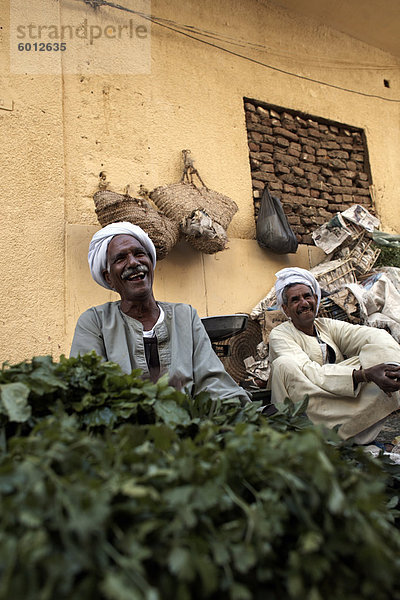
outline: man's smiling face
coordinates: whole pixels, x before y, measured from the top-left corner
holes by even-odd
[[[286,290],[287,303],[282,306],[285,313],[292,321],[296,328],[312,336],[313,328],[313,324],[316,316],[317,308],[317,297],[307,285],[299,284],[294,284]]]
[[[107,260],[109,267],[109,271],[104,271],[104,276],[107,282],[116,292],[120,294],[122,300],[126,300],[133,301],[143,299],[148,295],[152,295],[153,275],[153,267],[151,259],[148,252],[135,237],[128,235],[116,235],[109,243],[107,254]]]

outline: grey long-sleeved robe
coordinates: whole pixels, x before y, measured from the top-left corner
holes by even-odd
[[[247,393],[239,387],[226,371],[212,348],[211,342],[195,309],[190,305],[178,303],[158,302],[165,314],[164,321],[155,327],[155,334],[157,338],[161,375],[167,373],[174,384],[179,383],[190,395],[194,396],[203,391],[207,391],[213,399],[221,399],[239,397],[242,403],[250,401]],[[150,377],[145,355],[142,323],[124,314],[120,308],[120,300],[90,308],[79,317],[76,327],[71,349],[71,357],[93,351],[106,360],[118,363],[124,372],[129,373],[134,369],[142,369],[144,377]]]

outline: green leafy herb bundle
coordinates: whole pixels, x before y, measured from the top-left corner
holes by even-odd
[[[388,503],[387,485],[394,495],[398,480],[396,466],[368,458],[365,453],[342,443],[334,433],[312,426],[304,416],[305,405],[294,407],[288,401],[276,415],[267,419],[260,414],[255,403],[243,408],[237,401],[211,401],[205,396],[192,399],[168,386],[166,378],[155,384],[141,379],[139,371],[125,376],[115,364],[103,363],[93,355],[54,362],[47,356],[13,366],[6,365],[0,374],[1,455],[0,460],[0,599],[33,600],[248,600],[252,599],[345,600],[400,598],[400,536],[395,524],[397,496]]]
[[[400,248],[398,247],[382,246],[384,247],[379,247],[381,252],[374,266],[375,269],[381,266],[389,266],[400,267]]]

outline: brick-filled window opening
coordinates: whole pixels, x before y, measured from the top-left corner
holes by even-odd
[[[360,204],[375,214],[370,191],[371,181],[366,140],[362,129],[287,109],[245,97],[244,102],[253,190],[254,212],[257,219],[262,191],[267,183],[272,194],[280,198],[289,222],[300,243],[313,244],[311,232],[330,219],[333,215],[346,209],[353,204]]]

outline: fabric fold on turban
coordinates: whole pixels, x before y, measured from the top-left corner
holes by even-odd
[[[275,290],[277,299],[277,303],[280,308],[282,307],[283,301],[282,295],[285,287],[292,284],[301,284],[306,285],[311,288],[317,297],[317,312],[319,308],[321,297],[321,289],[313,274],[310,271],[297,267],[285,268],[276,273],[277,280],[275,284]]]
[[[133,235],[149,253],[154,269],[156,262],[156,250],[152,241],[145,231],[138,226],[128,222],[116,222],[108,225],[96,232],[93,236],[89,246],[88,259],[89,266],[93,279],[100,285],[108,289],[112,289],[105,280],[102,272],[107,269],[107,252],[108,246],[113,237],[120,234],[127,235]]]

